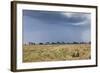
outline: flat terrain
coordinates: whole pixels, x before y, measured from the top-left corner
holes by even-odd
[[[62,45],[23,45],[23,62],[33,62],[48,61],[56,61],[71,60],[75,60],[90,59],[91,57],[91,49],[90,44],[66,44]]]

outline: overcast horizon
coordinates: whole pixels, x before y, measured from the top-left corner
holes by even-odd
[[[23,10],[23,33],[22,31],[23,35],[23,43],[33,42],[37,43],[42,42],[42,43],[49,42],[75,42],[73,41],[78,42],[87,42],[91,41],[91,14],[89,13],[83,13],[71,12],[67,12],[51,11],[43,11],[27,10]]]

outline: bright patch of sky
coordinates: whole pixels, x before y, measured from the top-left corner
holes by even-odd
[[[23,10],[23,41],[24,43],[33,42],[37,43],[41,42],[45,43],[46,42],[58,42],[56,41],[63,42],[61,41],[66,42],[75,42],[73,41],[80,42],[89,42],[91,39],[91,14],[89,13],[83,13],[71,12],[67,12],[51,11],[43,11],[27,10]]]

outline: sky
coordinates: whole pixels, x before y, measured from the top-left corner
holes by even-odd
[[[89,13],[85,13],[73,12],[69,12],[53,11],[44,11],[28,10],[23,10],[23,41],[24,43],[33,42],[37,43],[42,42],[42,43],[49,42],[58,42],[56,41],[63,42],[89,42],[91,39],[91,14]]]

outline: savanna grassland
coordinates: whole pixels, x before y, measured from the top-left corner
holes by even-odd
[[[23,45],[23,62],[33,62],[48,61],[58,61],[71,60],[75,60],[90,59],[91,57],[91,48],[90,44],[66,44],[62,45]]]

